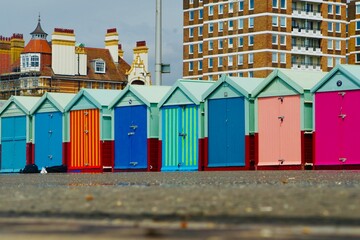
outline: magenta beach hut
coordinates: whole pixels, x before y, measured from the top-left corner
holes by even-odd
[[[360,152],[359,148],[360,138],[360,110],[359,106],[360,100],[360,66],[352,65],[338,65],[331,71],[311,90],[314,94],[315,103],[314,112],[315,149],[314,154],[314,169],[320,169],[324,168],[326,169],[333,168],[337,169],[352,168],[360,168]]]

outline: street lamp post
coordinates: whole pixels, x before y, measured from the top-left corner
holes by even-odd
[[[162,44],[162,12],[161,14],[162,6],[162,0],[156,0],[156,23],[155,52],[155,77],[156,85],[160,86],[162,83],[162,50],[161,52]]]

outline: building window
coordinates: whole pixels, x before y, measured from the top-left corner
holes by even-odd
[[[328,5],[328,14],[332,14],[333,12],[333,5],[329,4]]]
[[[193,54],[193,45],[189,45],[189,54]]]
[[[88,81],[87,83],[86,81],[86,88],[91,89],[92,87],[92,82]]]
[[[333,49],[333,41],[332,40],[328,40],[328,49]]]
[[[253,10],[254,8],[254,1],[256,0],[249,0],[249,10]]]
[[[284,35],[280,35],[280,45],[286,45],[286,36]]]
[[[189,3],[192,4],[193,4],[194,0],[190,0]]]
[[[239,37],[238,40],[238,47],[243,47],[243,37]]]
[[[341,13],[341,9],[339,5],[336,5],[335,8],[336,15],[340,15]]]
[[[357,21],[356,24],[356,30],[360,30],[360,21]]]
[[[341,44],[340,40],[335,40],[335,48],[336,50],[340,50],[341,46],[340,42]]]
[[[224,5],[221,4],[217,6],[219,6],[218,12],[219,14],[223,14]]]
[[[274,8],[278,8],[278,0],[272,0],[272,7]]]
[[[233,56],[228,56],[228,66],[233,66]]]
[[[356,46],[360,46],[360,37],[356,37]]]
[[[254,27],[254,18],[252,17],[250,17],[248,21],[249,21],[248,24],[249,22],[249,26],[247,27],[252,28]]]
[[[214,28],[213,25],[213,23],[209,23],[208,27],[209,27],[208,31],[210,32],[208,33],[212,33]]]
[[[219,49],[223,49],[223,39],[219,39],[218,42],[218,47]]]
[[[341,27],[340,23],[335,23],[336,30],[335,28],[336,32],[340,32],[341,28],[340,25]]]
[[[244,19],[239,19],[238,22],[238,29],[243,29],[244,25]]]
[[[286,17],[282,16],[280,18],[280,27],[286,27]]]
[[[199,36],[202,36],[203,34],[203,26],[199,26],[198,31]]]
[[[202,70],[202,61],[198,61],[198,70]]]
[[[280,53],[280,63],[285,64],[286,62],[286,54],[284,53]]]
[[[359,63],[360,61],[360,53],[357,53],[356,56],[356,63]]]
[[[280,8],[282,9],[286,9],[286,0],[280,0]]]
[[[254,42],[254,36],[249,36],[248,39],[248,44],[249,46],[253,46]]]
[[[194,35],[194,29],[193,28],[189,28],[189,37],[193,37]]]
[[[223,58],[222,57],[218,57],[218,67],[222,67],[223,65]]]
[[[327,63],[328,68],[329,67],[333,67],[333,58],[329,57],[328,56]]]
[[[229,5],[229,13],[233,13],[233,2],[230,2]]]
[[[213,67],[213,60],[214,59],[210,58],[208,60],[208,67],[211,68]]]
[[[273,45],[277,45],[278,43],[278,36],[274,34],[272,36],[272,43]]]
[[[213,6],[209,6],[209,16],[213,16],[214,12],[214,7]]]
[[[98,88],[100,89],[104,89],[104,83],[100,82],[98,84]]]
[[[209,40],[208,44],[208,48],[209,50],[213,50],[213,40]]]
[[[243,55],[241,54],[239,55],[238,56],[238,65],[243,65]]]
[[[248,76],[251,78],[255,76],[254,75],[253,71],[249,71],[248,75],[249,74]]]
[[[228,41],[228,48],[232,48],[233,46],[233,38],[229,38]]]
[[[341,58],[335,58],[335,66],[341,64]]]
[[[194,20],[194,11],[190,11],[189,14],[189,19],[190,21]]]
[[[99,60],[95,60],[95,73],[105,73],[105,61],[101,60],[103,59],[97,59]]]
[[[356,4],[356,14],[360,14],[360,4],[358,1]]]
[[[248,56],[248,64],[253,64],[254,60],[254,56],[253,53],[249,53]]]
[[[203,44],[201,43],[199,43],[198,48],[198,52],[201,53],[203,52]]]
[[[203,19],[203,9],[200,9],[199,12],[199,19]]]
[[[278,54],[276,53],[272,53],[272,63],[277,63],[278,61]]]
[[[218,25],[218,32],[222,32],[223,30],[223,22],[219,22]]]
[[[272,16],[272,26],[278,26],[278,17],[276,16]]]
[[[233,22],[234,21],[230,20],[228,22],[228,28],[229,30],[233,30]]]
[[[189,62],[189,71],[193,71],[193,62]]]
[[[332,32],[333,30],[333,23],[329,22],[328,25],[328,32]]]
[[[39,56],[33,55],[31,57],[31,67],[39,67]]]
[[[239,0],[239,4],[238,2],[239,6],[239,11],[243,11],[244,9],[244,0]]]

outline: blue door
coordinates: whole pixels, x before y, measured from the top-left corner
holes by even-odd
[[[17,172],[21,169],[26,165],[26,116],[20,116],[16,117],[6,117],[2,118],[1,123],[1,140],[2,144],[1,159],[1,163],[0,168],[2,172]]]
[[[127,170],[132,169],[147,169],[147,108],[144,104],[139,106],[123,107],[119,107],[115,108],[115,159],[114,168]]]
[[[186,105],[182,106],[163,107],[162,111],[162,171],[189,171],[198,169],[198,107],[194,105]]]
[[[245,166],[245,121],[244,100],[243,96],[238,98],[233,98],[209,100],[208,127],[208,140],[209,144],[208,167],[228,167]]]
[[[57,166],[62,165],[62,112],[52,112],[50,113],[39,113],[35,114],[35,163],[39,168],[46,167]]]

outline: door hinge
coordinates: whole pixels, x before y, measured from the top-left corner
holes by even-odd
[[[85,130],[84,133],[87,134],[90,132],[87,130]]]
[[[130,128],[134,129],[134,130],[138,128],[138,126],[136,125],[131,125]]]
[[[278,97],[278,100],[282,101],[280,102],[283,103],[284,99],[284,97]]]
[[[128,135],[129,136],[135,135],[135,132],[129,132]]]
[[[279,160],[279,165],[281,165],[286,161],[283,159],[279,159],[278,162]]]
[[[339,158],[339,161],[343,163],[345,163],[347,159],[348,158]]]
[[[282,121],[280,122],[283,122],[285,117],[286,116],[278,116],[278,119]]]
[[[138,162],[130,162],[129,164],[133,166],[139,165],[138,164]]]
[[[346,92],[339,92],[337,93],[343,97],[345,96]]]
[[[48,155],[48,158],[51,159],[54,157],[52,155]]]

